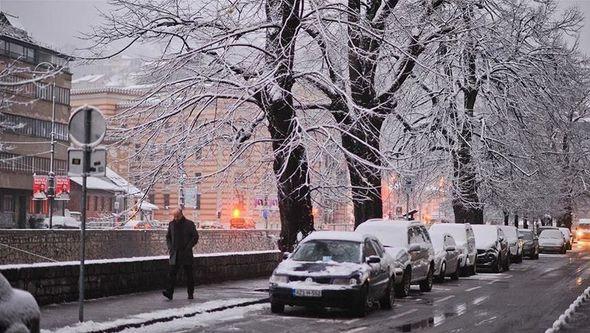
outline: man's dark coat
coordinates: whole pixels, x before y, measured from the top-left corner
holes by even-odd
[[[166,236],[167,244],[170,256],[170,265],[192,265],[193,261],[193,247],[198,243],[199,236],[194,223],[184,217],[182,219],[177,221],[175,220],[171,221],[168,226],[168,231]]]

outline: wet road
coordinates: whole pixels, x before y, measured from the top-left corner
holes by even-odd
[[[404,299],[397,299],[395,309],[387,311],[375,309],[365,318],[355,318],[342,311],[333,310],[316,312],[300,307],[287,307],[283,315],[272,315],[268,303],[215,314],[214,318],[193,319],[194,326],[189,328],[185,325],[167,325],[168,331],[185,332],[367,332],[387,331],[392,332],[544,332],[567,309],[570,304],[590,283],[590,243],[575,245],[574,250],[565,255],[542,255],[538,261],[526,260],[521,264],[513,264],[510,271],[498,274],[484,273],[455,281],[448,280],[441,284],[436,284],[432,292],[423,294],[414,286],[410,296]],[[587,328],[585,323],[578,325],[583,331]],[[583,318],[589,318],[590,314],[583,314]],[[590,307],[583,307],[587,312]]]

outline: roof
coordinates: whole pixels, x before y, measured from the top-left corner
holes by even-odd
[[[13,40],[28,44],[28,45],[37,47],[44,51],[52,53],[61,57],[68,60],[73,60],[74,57],[65,54],[43,45],[31,37],[24,28],[23,26],[16,16],[10,14],[5,12],[0,12],[0,35]]]
[[[306,237],[303,241],[318,240],[338,240],[359,242],[363,242],[366,237],[362,234],[350,231],[315,231]]]
[[[399,220],[379,219],[369,219],[361,225],[373,226],[393,228],[406,228],[410,226],[420,226],[425,225],[421,221],[413,220]]]
[[[87,188],[91,190],[99,190],[115,192],[124,192],[122,188],[111,182],[110,182],[102,177],[87,177]],[[82,177],[71,177],[71,180],[77,184],[82,185]]]
[[[111,169],[107,167],[106,172],[106,177],[112,182],[121,188],[122,188],[125,193],[129,195],[139,197],[143,197],[144,193],[134,185],[130,183],[124,178],[119,175]]]

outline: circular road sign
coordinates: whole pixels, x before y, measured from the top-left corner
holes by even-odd
[[[82,147],[94,147],[98,145],[103,141],[106,131],[106,123],[102,114],[98,108],[91,106],[85,105],[74,110],[70,118],[68,127],[70,140],[76,145]]]

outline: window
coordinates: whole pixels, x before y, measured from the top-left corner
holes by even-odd
[[[195,208],[196,210],[200,210],[201,208],[201,195],[202,194],[198,193],[196,195],[196,201]]]
[[[33,174],[31,173],[45,174],[49,173],[50,159],[34,156],[26,156],[1,152],[0,153],[0,170],[18,173],[22,173]],[[54,162],[54,170],[57,175],[65,175],[67,171],[67,161],[55,159]]]
[[[101,196],[100,199],[100,210],[103,211],[105,210],[105,198]]]
[[[98,211],[98,196],[94,196],[94,203],[93,207],[94,209],[92,210],[97,211]]]
[[[165,208],[168,208],[170,205],[170,194],[164,194],[164,198],[163,199]]]
[[[9,43],[9,51],[11,56],[17,58],[24,56],[25,50],[24,46],[14,43]]]
[[[107,202],[108,204],[108,211],[111,212],[113,211],[113,200],[112,198],[108,198]]]
[[[376,256],[377,254],[376,250],[375,250],[370,242],[371,241],[365,241],[363,248],[364,257],[365,259],[368,257],[372,256]]]
[[[383,257],[384,251],[385,251],[383,247],[377,241],[373,240],[371,240],[371,242],[373,246],[377,252],[377,254],[381,257]]]
[[[0,208],[2,208],[1,211],[8,212],[13,212],[14,210],[13,202],[12,197],[11,195],[4,195],[1,197],[2,201],[3,202],[0,202],[2,205]]]
[[[153,204],[155,201],[155,195],[152,193],[148,195],[148,201]]]
[[[414,227],[410,227],[408,231],[409,243],[410,244],[420,244],[424,242],[424,241],[421,235],[419,228]]]

